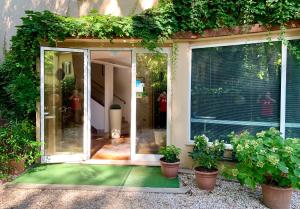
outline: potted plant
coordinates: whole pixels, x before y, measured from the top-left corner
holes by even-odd
[[[176,178],[177,176],[180,163],[179,156],[181,149],[173,145],[169,145],[165,147],[161,147],[158,153],[164,156],[160,159],[161,165],[161,170],[163,175],[168,178]]]
[[[35,136],[35,127],[31,123],[26,120],[20,122],[13,121],[7,124],[0,129],[0,179],[5,179],[9,177],[9,175],[17,175],[23,172],[25,168],[25,166],[34,163],[37,158],[40,157],[40,143],[36,141]]]
[[[111,136],[113,139],[117,139],[120,138],[121,134],[122,115],[122,113],[121,106],[118,104],[112,104],[110,107],[110,124]]]
[[[189,155],[193,160],[196,164],[195,171],[196,181],[200,189],[203,189],[211,192],[214,188],[216,183],[216,179],[218,174],[218,169],[217,165],[218,161],[222,158],[223,151],[225,146],[223,141],[216,140],[209,144],[207,137],[203,135],[204,136],[196,136],[194,139],[194,146],[192,152],[189,152]]]
[[[274,128],[268,129],[270,130],[258,132],[255,136],[249,134],[248,132],[244,132],[238,135],[231,134],[231,139],[237,159],[237,163],[235,168],[230,169],[226,173],[231,175],[233,177],[237,178],[242,185],[247,185],[252,188],[254,188],[258,185],[262,186],[263,203],[267,206],[273,209],[286,209],[290,207],[290,202],[293,189],[300,189],[300,139],[283,139],[279,131]]]

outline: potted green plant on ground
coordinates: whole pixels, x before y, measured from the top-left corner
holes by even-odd
[[[180,163],[179,156],[181,149],[173,145],[168,145],[168,146],[160,148],[159,154],[163,155],[164,156],[160,159],[161,165],[161,170],[163,175],[168,178],[176,178],[178,173]]]
[[[37,158],[40,157],[40,143],[36,141],[35,136],[35,127],[28,121],[25,120],[21,122],[11,122],[0,129],[0,179],[5,179],[11,174],[16,175],[24,171],[26,165],[30,165],[30,164],[34,163]]]
[[[242,185],[247,185],[252,188],[254,188],[258,185],[262,186],[263,203],[267,206],[273,209],[286,209],[290,207],[290,202],[293,189],[300,189],[300,139],[286,139],[282,138],[279,131],[274,128],[268,129],[270,130],[258,132],[255,136],[251,135],[247,132],[237,135],[232,134],[231,139],[238,161],[235,168],[229,170],[225,173],[231,176],[237,178]]]
[[[195,168],[196,181],[200,189],[203,189],[208,191],[212,191],[214,188],[216,183],[216,179],[218,174],[218,169],[217,164],[219,159],[220,160],[222,156],[225,146],[223,141],[215,140],[214,142],[210,143],[209,143],[207,138],[204,136],[196,136],[194,139],[194,146],[192,152],[189,152],[189,155],[197,165]]]

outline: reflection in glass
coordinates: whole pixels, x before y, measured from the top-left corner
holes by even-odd
[[[157,154],[160,147],[166,145],[166,136],[167,114],[167,54],[138,53],[136,58],[137,60],[136,85],[136,114],[137,136],[136,135],[137,145],[136,149],[138,154]]]
[[[54,51],[45,51],[44,68],[44,92],[45,110],[44,108],[45,116],[44,124],[45,130],[45,154],[48,155],[63,154],[78,153],[82,153],[83,149],[83,96],[84,90],[83,81],[84,71],[83,66],[84,57],[83,53],[56,52]]]
[[[237,133],[247,130],[252,133],[272,127],[279,127],[280,84],[281,70],[281,42],[274,42],[272,43],[264,43],[217,47],[194,49],[192,51],[191,99],[191,140],[196,135],[206,134],[210,139],[222,139],[226,141],[229,133],[233,131]]]
[[[300,48],[300,40],[292,40],[294,41],[290,41],[290,44],[288,48],[287,63],[287,82],[286,87],[287,85],[286,92],[286,131],[285,136],[288,137],[300,137],[300,113],[299,109],[300,105],[300,62],[299,51],[298,54],[298,58],[296,52],[297,51],[291,50],[291,47]]]

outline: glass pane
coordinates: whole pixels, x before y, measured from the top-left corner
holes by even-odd
[[[167,54],[138,53],[136,58],[137,62],[136,83],[136,124],[137,128],[136,145],[137,145],[136,149],[138,154],[157,154],[160,147],[166,145],[166,135],[167,113]]]
[[[286,132],[285,136],[288,137],[300,137],[300,60],[299,51],[298,53],[298,57],[297,55],[293,49],[294,47],[299,49],[300,47],[300,40],[292,40],[294,41],[290,41],[290,46],[288,47],[287,64],[287,73],[286,108]]]
[[[62,154],[79,153],[83,153],[83,112],[84,90],[83,82],[84,74],[84,53],[45,51],[44,64],[44,78],[45,88],[44,92],[45,110],[44,108],[45,116],[44,124],[45,130],[44,134],[45,136],[45,154],[48,155]]]
[[[270,127],[279,127],[280,84],[281,66],[281,43],[277,42],[273,43],[262,43],[219,47],[195,49],[192,50],[191,102],[191,140],[195,135],[206,134],[211,140],[218,139],[222,139],[226,141],[229,133],[233,131],[237,133],[246,130],[255,133],[260,130]]]

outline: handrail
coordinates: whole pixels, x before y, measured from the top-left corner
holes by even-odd
[[[91,98],[101,105],[104,106],[104,102],[103,101],[99,101],[101,100],[91,95]]]
[[[103,94],[104,92],[104,87],[103,86],[99,84],[95,81],[92,80],[92,85],[95,85],[99,87],[103,90]],[[120,97],[114,94],[113,93],[113,97],[119,99],[122,103],[126,104],[126,101]],[[97,88],[96,90],[98,91]]]

